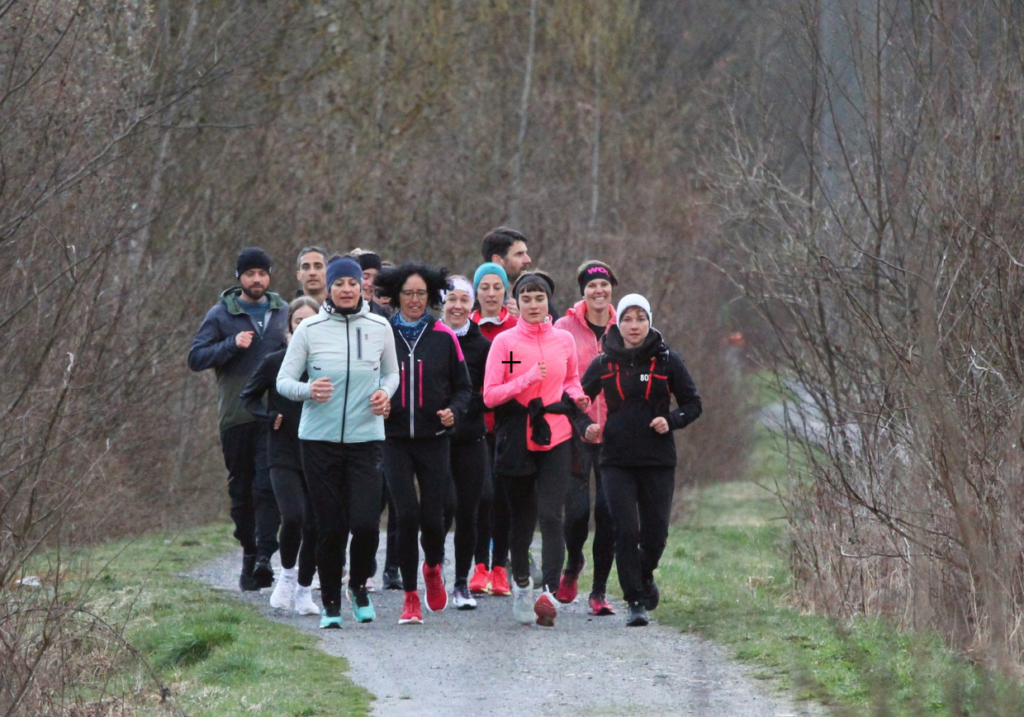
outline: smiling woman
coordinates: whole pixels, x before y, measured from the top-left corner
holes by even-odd
[[[422,530],[422,543],[425,556],[423,567],[427,607],[431,612],[445,609],[449,600],[440,570],[444,555],[444,511],[450,478],[450,435],[461,428],[469,405],[472,388],[460,344],[452,330],[426,312],[428,306],[439,308],[443,291],[451,291],[447,269],[436,269],[422,264],[409,263],[383,271],[376,277],[377,293],[399,308],[391,320],[400,368],[400,393],[394,399],[386,425],[385,474],[399,520],[397,542],[405,599],[399,624],[422,624],[423,618],[417,587],[418,532]]]

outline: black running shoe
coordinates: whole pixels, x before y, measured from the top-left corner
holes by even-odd
[[[239,586],[241,591],[257,591],[260,589],[253,574],[256,562],[256,555],[243,555],[243,564],[239,580]]]
[[[259,557],[256,562],[253,572],[253,576],[259,588],[267,588],[273,586],[274,576],[274,572],[269,557]]]
[[[404,585],[398,566],[390,566],[386,565],[383,574],[382,584],[384,590],[404,590]]]
[[[646,610],[651,611],[655,610],[658,606],[660,601],[660,591],[653,577],[644,581],[644,588],[645,596],[643,602]]]
[[[628,611],[626,625],[631,627],[646,626],[649,624],[649,618],[642,602],[637,601],[628,603]]]

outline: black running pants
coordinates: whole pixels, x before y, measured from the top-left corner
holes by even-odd
[[[547,451],[532,453],[537,469],[535,473],[521,477],[502,477],[507,491],[512,526],[511,549],[512,574],[517,584],[524,585],[530,576],[528,553],[538,521],[542,539],[542,566],[544,586],[553,592],[557,590],[565,553],[563,529],[563,510],[567,480],[571,469],[571,444],[566,441]]]
[[[226,467],[228,471],[228,490],[231,503],[230,514],[235,526],[234,537],[239,541],[245,554],[255,554],[269,559],[278,548],[277,535],[280,524],[280,516],[270,479],[267,452],[267,427],[261,422],[253,421],[228,428],[221,432],[221,444]]]
[[[620,585],[626,601],[640,601],[644,598],[643,581],[650,578],[657,567],[666,545],[675,483],[674,467],[629,467],[603,466],[603,484],[614,526],[615,542],[615,555]]]
[[[345,552],[348,535],[352,536],[350,551],[350,585],[363,585],[372,574],[379,538],[380,500],[383,479],[381,474],[383,441],[344,444],[321,441],[301,441],[303,467],[316,520],[317,536],[316,561],[320,576],[323,606],[340,605],[342,576],[345,563]]]
[[[421,533],[421,541],[427,566],[437,566],[443,562],[445,537],[444,518],[446,495],[450,481],[450,450],[448,436],[417,439],[387,439],[384,451],[384,471],[398,519],[397,547],[398,559],[405,591],[414,591],[418,583],[417,566],[418,562],[417,533]]]
[[[316,523],[307,485],[302,471],[291,468],[274,466],[270,470],[270,476],[281,516],[281,526],[279,536],[281,566],[286,569],[294,568],[298,561],[298,585],[309,588],[316,568],[316,548],[317,538]]]
[[[593,469],[596,486],[594,505],[595,533],[592,547],[593,555],[593,592],[604,594],[614,558],[615,547],[613,525],[602,483],[602,472],[598,461],[601,444],[581,443],[580,460],[581,472],[572,474],[568,482],[565,503],[565,522],[564,531],[567,555],[566,569],[577,573],[582,566],[584,558],[583,549],[588,537],[591,511],[590,473]]]

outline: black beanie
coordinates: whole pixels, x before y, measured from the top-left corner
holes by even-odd
[[[362,270],[365,271],[371,269],[375,269],[379,271],[383,269],[382,261],[379,255],[371,252],[364,252],[358,255],[357,260]]]
[[[588,283],[595,279],[603,279],[609,281],[612,286],[617,286],[618,282],[610,267],[601,262],[596,261],[592,261],[584,264],[581,268],[577,277],[580,289],[581,295],[585,293],[585,288]]]
[[[242,250],[237,257],[236,266],[236,278],[240,278],[244,273],[252,269],[262,269],[271,274],[271,260],[269,256],[265,251],[258,247],[249,247]]]

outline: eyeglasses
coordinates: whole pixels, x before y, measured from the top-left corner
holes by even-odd
[[[428,295],[428,291],[424,290],[402,290],[400,293],[402,297],[409,299],[414,298],[421,299],[425,299]]]

